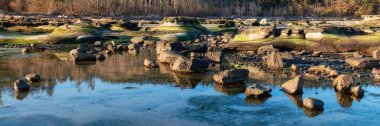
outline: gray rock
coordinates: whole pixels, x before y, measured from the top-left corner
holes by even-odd
[[[248,78],[249,71],[245,69],[232,69],[230,70],[226,70],[221,72],[214,75],[213,74],[213,78],[216,83],[223,84],[227,84],[242,83],[246,81],[249,77]]]

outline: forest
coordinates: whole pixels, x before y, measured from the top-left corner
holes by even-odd
[[[368,14],[380,14],[380,0],[0,0],[0,13],[13,14],[33,14],[56,15],[62,14],[66,15],[87,16],[197,16],[201,17],[212,16],[275,16],[298,17],[308,16],[325,17],[353,17]]]

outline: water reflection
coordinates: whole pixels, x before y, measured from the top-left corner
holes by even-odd
[[[259,105],[264,104],[267,100],[271,98],[273,96],[270,94],[266,95],[264,95],[259,97],[251,96],[247,96],[245,99],[246,103],[252,105]]]
[[[303,107],[303,103],[302,96],[303,94],[292,95],[285,93],[282,94],[286,95],[294,104],[295,105],[299,108],[302,108]]]
[[[214,86],[214,90],[218,92],[220,92],[226,95],[231,96],[243,93],[245,92],[247,86],[245,85],[247,84],[215,84]]]
[[[180,87],[182,90],[185,89],[191,89],[195,88],[198,83],[202,80],[202,74],[186,74],[182,73],[170,72],[170,74],[173,80],[176,84],[176,86]]]
[[[135,119],[145,120],[146,116],[158,115],[157,120],[163,119],[162,113],[171,117],[161,122],[169,120],[179,121],[197,121],[211,125],[251,124],[256,125],[274,124],[285,125],[291,125],[298,122],[308,122],[312,124],[313,120],[304,118],[312,118],[328,120],[330,115],[335,115],[341,107],[353,107],[349,111],[349,116],[353,118],[369,109],[357,109],[366,106],[370,106],[380,102],[376,100],[379,91],[378,86],[364,83],[363,88],[372,90],[369,97],[372,100],[362,100],[363,104],[352,106],[352,101],[359,101],[364,97],[354,97],[350,95],[335,94],[331,87],[331,82],[313,81],[305,81],[304,87],[305,97],[315,97],[323,100],[327,104],[325,114],[321,111],[311,111],[302,108],[302,95],[290,95],[282,92],[278,89],[281,84],[293,76],[283,73],[275,73],[262,70],[251,70],[249,82],[260,83],[272,83],[273,93],[265,97],[247,97],[243,94],[246,89],[246,84],[214,84],[211,74],[229,67],[217,64],[216,71],[212,71],[202,74],[184,74],[172,72],[167,64],[159,64],[159,68],[148,69],[143,66],[143,60],[147,58],[156,58],[154,51],[141,50],[137,53],[122,52],[114,54],[102,62],[87,62],[77,63],[44,57],[36,57],[37,54],[32,54],[0,57],[0,66],[0,105],[11,106],[10,108],[0,109],[0,113],[7,117],[18,116],[18,112],[14,112],[18,107],[25,106],[31,108],[30,115],[41,112],[41,108],[45,110],[41,113],[56,113],[56,106],[51,106],[50,101],[60,108],[71,110],[80,109],[74,114],[81,114],[86,109],[78,106],[90,106],[91,110],[102,114],[87,118],[96,118],[81,124],[93,125],[100,124],[104,121],[113,124],[135,124]],[[13,81],[30,73],[40,73],[43,80],[39,83],[33,83],[31,92],[18,93],[11,90]],[[105,119],[103,113],[107,113],[112,116],[115,112],[123,113],[118,117],[124,117],[124,113],[133,113],[133,120]],[[64,114],[68,119],[77,118],[76,122],[84,118],[58,111],[57,118]],[[375,114],[380,114],[376,109]],[[274,118],[280,121],[274,122]]]
[[[309,118],[313,118],[323,113],[325,111],[323,110],[312,110],[304,108],[303,107],[304,114]]]

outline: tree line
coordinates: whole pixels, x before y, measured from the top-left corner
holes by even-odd
[[[69,15],[81,15],[92,16],[96,15],[101,16],[358,16],[366,14],[380,14],[380,0],[0,0],[0,13],[19,14],[39,14],[56,15],[60,14]]]

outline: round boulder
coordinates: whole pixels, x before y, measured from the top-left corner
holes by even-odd
[[[311,98],[305,98],[303,101],[303,106],[308,109],[311,110],[323,110],[324,102],[322,100]]]

